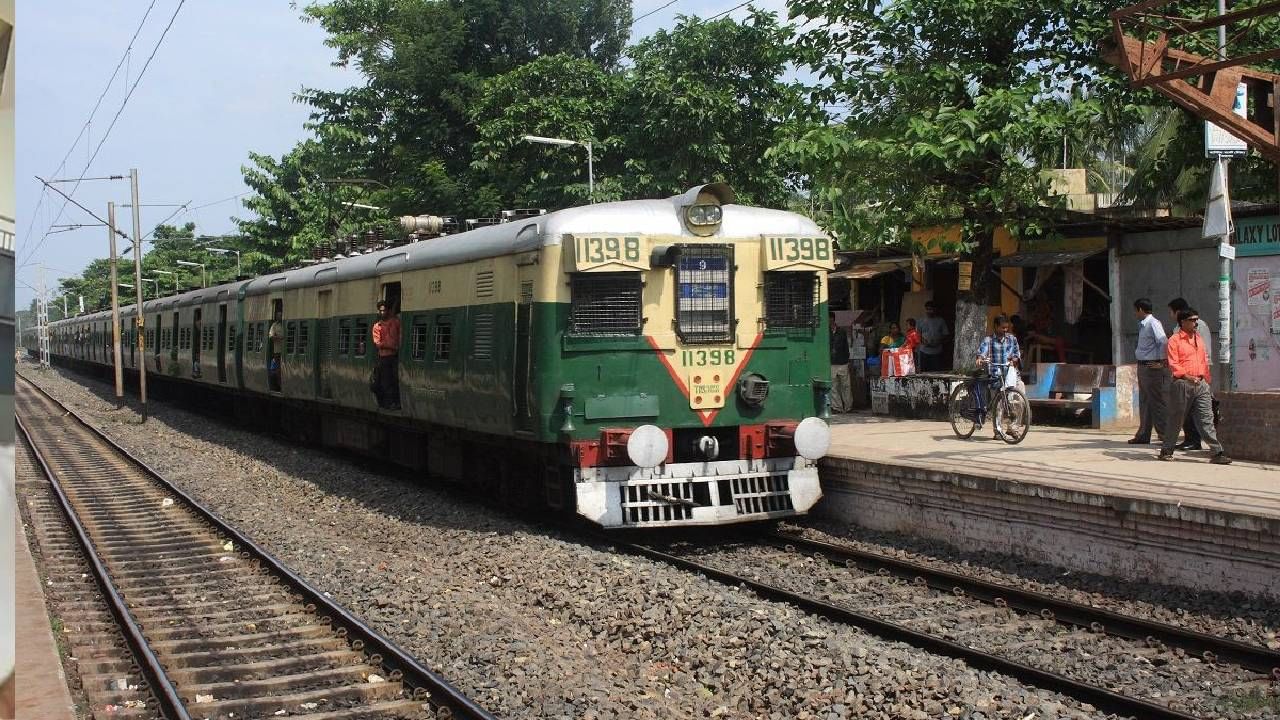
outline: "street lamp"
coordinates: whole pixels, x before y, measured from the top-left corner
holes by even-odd
[[[207,281],[206,268],[205,264],[179,260],[175,260],[176,264],[183,266],[194,267],[198,267],[201,269],[202,277],[202,287],[207,287]]]
[[[594,203],[593,151],[592,141],[578,141],[560,138],[554,138],[529,135],[525,135],[522,139],[527,142],[560,146],[568,146],[579,145],[585,147],[587,154],[588,168],[589,202]]]
[[[174,295],[178,294],[178,274],[173,271],[168,271],[158,269],[154,271],[155,273],[169,275],[173,276],[174,288]],[[157,291],[159,286],[157,281]]]
[[[150,282],[155,284],[155,297],[159,297],[160,295],[159,280],[154,278],[138,278],[143,282]]]
[[[236,260],[236,277],[239,278],[241,274],[241,261],[240,263],[241,252],[238,250],[215,248],[210,247],[205,249],[212,253],[221,254],[234,253]]]
[[[353,208],[357,208],[371,210],[383,210],[384,208],[367,204],[352,202],[342,202],[341,205]]]

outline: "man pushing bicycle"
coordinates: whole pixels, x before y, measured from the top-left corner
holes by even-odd
[[[979,367],[990,366],[993,375],[1000,372],[1002,386],[1017,386],[1018,376],[1016,368],[1020,368],[1021,355],[1018,340],[1012,332],[1009,318],[1002,313],[993,320],[994,333],[984,338],[980,344],[976,360]],[[997,416],[993,425],[995,436],[1000,437],[1002,430]],[[1012,375],[1013,380],[1009,380],[1008,375]]]

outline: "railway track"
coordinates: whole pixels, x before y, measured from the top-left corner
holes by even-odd
[[[230,719],[296,717],[318,720],[461,718],[492,720],[493,716],[331,600],[31,383],[19,377],[16,398],[21,460],[48,479],[48,491],[31,503],[32,520],[50,527],[37,529],[49,575],[58,574],[56,606],[81,672],[80,681],[95,716]]]
[[[747,588],[767,599],[784,602],[830,620],[856,626],[877,635],[961,660],[975,668],[997,672],[1036,687],[1060,693],[1105,712],[1151,720],[1189,720],[1204,717],[1143,698],[1152,688],[1115,679],[1102,682],[1052,670],[1046,658],[1087,648],[1082,657],[1095,658],[1100,666],[1131,659],[1154,672],[1178,673],[1234,666],[1215,677],[1229,676],[1230,689],[1264,696],[1280,679],[1280,652],[1108,611],[846,547],[778,533],[717,546],[622,544],[623,550],[695,572],[722,583]],[[775,568],[799,565],[800,570],[782,571]]]

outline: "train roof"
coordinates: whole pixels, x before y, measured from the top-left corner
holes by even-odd
[[[145,312],[161,312],[215,300],[234,300],[242,295],[250,296],[461,263],[519,253],[560,244],[566,235],[587,233],[602,234],[657,235],[696,238],[682,222],[681,211],[696,193],[697,189],[666,199],[631,200],[602,203],[565,209],[543,215],[407,244],[330,262],[260,276],[256,278],[204,288],[144,302]],[[823,231],[809,217],[788,211],[728,203],[722,206],[722,222],[713,237],[757,237],[763,235],[823,235]],[[100,311],[75,318],[87,322],[110,317],[110,311]],[[133,317],[133,305],[121,308],[121,317]]]

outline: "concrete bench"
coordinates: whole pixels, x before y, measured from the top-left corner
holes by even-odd
[[[1092,428],[1124,427],[1138,424],[1138,385],[1136,375],[1136,365],[1114,365],[1035,363],[1034,367],[1034,383],[1027,384],[1026,393],[1033,407],[1067,412],[1079,417],[1088,412]]]

